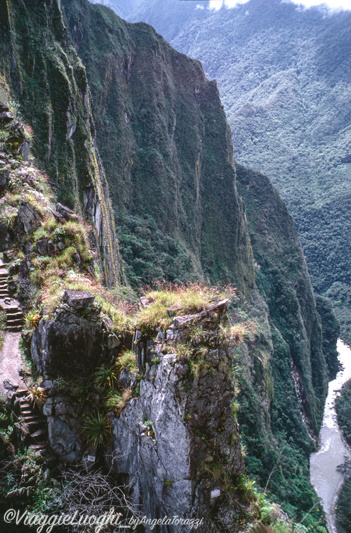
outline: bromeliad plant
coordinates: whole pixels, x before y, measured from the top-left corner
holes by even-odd
[[[84,427],[84,429],[88,443],[96,447],[102,446],[109,440],[111,429],[108,417],[103,413],[98,411],[95,415],[91,416],[87,421]]]
[[[117,382],[120,370],[116,362],[114,362],[109,366],[103,365],[99,367],[95,374],[95,383],[98,387],[104,391],[108,389],[113,390]]]
[[[47,398],[47,394],[46,394],[45,390],[36,385],[32,388],[28,388],[29,392],[27,396],[28,401],[34,406],[41,408],[45,402]]]

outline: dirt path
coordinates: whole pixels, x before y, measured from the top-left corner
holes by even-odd
[[[19,370],[24,366],[22,362],[19,346],[19,341],[21,336],[21,332],[15,333],[5,332],[4,344],[2,349],[0,352],[0,394],[4,394],[6,391],[2,382],[7,379],[12,383],[18,385],[20,389],[25,389],[26,386],[19,374]]]

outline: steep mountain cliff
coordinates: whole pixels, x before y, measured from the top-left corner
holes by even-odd
[[[150,22],[177,50],[202,61],[207,75],[217,80],[222,100],[233,134],[236,160],[267,175],[278,188],[293,215],[304,250],[315,290],[332,298],[341,323],[343,337],[351,343],[350,324],[350,269],[349,256],[351,227],[348,215],[350,204],[350,103],[351,64],[349,55],[351,11],[329,13],[324,8],[300,9],[295,4],[278,0],[252,0],[233,9],[209,10],[206,2],[181,2],[177,0],[140,0],[129,14],[129,20]]]
[[[48,174],[59,200],[86,216],[94,225],[94,239],[101,254],[106,280],[110,286],[121,279],[121,269],[115,232],[108,195],[108,187],[98,152],[95,147],[94,128],[90,105],[90,96],[84,66],[74,50],[69,44],[59,5],[56,1],[24,3],[10,0],[3,3],[0,20],[1,74],[11,82],[14,92],[20,97],[25,117],[35,132],[33,143],[35,152]]]
[[[44,413],[48,420],[51,447],[61,457],[79,460],[83,449],[79,434],[84,409],[75,402],[82,388],[62,383],[60,379],[94,378],[97,365],[103,364],[99,376],[119,383],[120,390],[114,393],[118,417],[111,418],[113,467],[116,475],[133,480],[133,493],[141,502],[147,515],[174,510],[174,497],[185,487],[186,508],[190,514],[207,512],[217,525],[235,520],[253,504],[244,500],[249,491],[244,476],[234,400],[240,389],[238,415],[248,451],[248,470],[293,515],[303,516],[317,500],[308,479],[308,458],[320,425],[328,371],[335,371],[335,348],[327,336],[337,334],[327,302],[320,303],[325,339],[302,252],[291,218],[279,196],[264,176],[234,165],[231,136],[215,83],[207,80],[200,64],[175,51],[147,24],[126,24],[109,9],[83,0],[8,1],[1,12],[1,69],[21,103],[22,114],[32,127],[34,155],[46,171],[58,200],[66,202],[95,225],[108,284],[120,283],[122,269],[135,287],[144,282],[193,280],[200,277],[212,284],[232,284],[238,289],[238,299],[229,309],[229,325],[220,323],[224,305],[217,311],[218,293],[201,296],[201,284],[196,286],[202,303],[185,306],[159,291],[141,299],[138,322],[131,321],[115,304],[114,296],[96,283],[97,270],[87,249],[86,232],[66,223],[49,202],[34,232],[21,229],[21,237],[2,220],[1,245],[10,261],[14,294],[25,309],[31,326],[26,343],[39,372],[59,383],[45,383],[52,397]],[[24,200],[19,196],[23,178],[15,172],[22,161],[5,158],[6,171],[15,173],[16,190],[3,192],[7,215],[13,223],[22,213]],[[184,446],[179,452],[181,475],[174,480],[166,477],[177,470],[171,459],[164,465],[166,441],[181,435]],[[71,291],[91,291],[80,308]],[[136,391],[134,400],[117,397],[123,389]],[[223,497],[209,506],[216,482]],[[135,375],[134,355],[124,351],[127,347],[137,353],[140,373]],[[9,150],[16,150],[6,126],[4,136]],[[105,375],[112,362],[118,370],[117,378]],[[114,221],[117,226],[123,264],[119,261]],[[88,399],[106,409],[106,397]],[[318,516],[313,510],[304,523],[311,526]],[[121,456],[120,437],[125,441],[126,456]],[[247,207],[247,223],[244,203],[237,192],[237,182]],[[169,407],[173,426],[166,426]],[[76,216],[61,204],[65,216]],[[228,349],[226,335],[235,340]],[[91,305],[94,295],[101,306]]]
[[[262,486],[278,495],[281,501],[285,500],[287,510],[305,509],[306,513],[313,504],[314,496],[308,482],[309,472],[309,455],[313,449],[321,422],[327,386],[328,375],[333,376],[337,367],[336,341],[338,332],[337,324],[328,321],[334,317],[330,308],[326,307],[320,318],[316,308],[323,308],[322,303],[316,304],[303,253],[293,222],[282,200],[266,176],[237,165],[237,188],[245,202],[248,225],[254,256],[257,287],[261,296],[268,306],[266,317],[269,334],[263,326],[264,308],[260,308],[261,334],[253,345],[248,345],[247,352],[240,347],[239,352],[240,367],[244,369],[240,378],[239,419],[242,434],[248,451],[247,464],[250,472],[258,477]],[[322,333],[324,338],[332,338],[331,351],[325,345],[323,354],[321,347]],[[252,294],[251,307],[257,311],[259,296]]]
[[[253,277],[250,265],[250,251],[243,224],[243,210],[235,188],[235,178],[229,129],[219,99],[216,83],[206,80],[201,65],[176,52],[148,26],[127,24],[99,6],[92,6],[87,2],[63,2],[62,4],[71,36],[86,68],[94,105],[94,113],[97,129],[97,141],[108,178],[117,224],[122,226],[121,242],[132,248],[139,261],[134,267],[134,275],[141,273],[140,281],[149,281],[164,277],[164,272],[147,271],[141,243],[128,241],[128,236],[136,231],[129,223],[131,214],[142,237],[144,220],[155,222],[158,229],[173,240],[164,250],[172,259],[171,247],[177,244],[191,259],[190,265],[185,265],[178,278],[192,271],[210,277],[212,281],[235,282],[243,289],[252,285]]]

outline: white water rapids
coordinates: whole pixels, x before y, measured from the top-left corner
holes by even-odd
[[[330,533],[337,533],[335,518],[336,501],[343,482],[343,475],[337,471],[336,467],[344,462],[345,457],[351,458],[351,451],[346,445],[341,435],[341,432],[338,426],[335,408],[335,400],[337,395],[343,384],[351,378],[351,349],[339,340],[337,346],[341,365],[341,369],[338,373],[335,380],[329,382],[328,394],[325,405],[323,422],[320,434],[320,449],[315,453],[311,455],[310,466],[310,472],[311,482],[322,501],[324,510],[328,521],[328,528]]]

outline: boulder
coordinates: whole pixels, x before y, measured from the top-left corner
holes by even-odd
[[[19,385],[12,382],[8,379],[6,379],[3,381],[3,385],[6,390],[11,391],[16,391],[19,387]]]
[[[0,112],[0,124],[6,124],[12,122],[14,118],[12,113],[8,111],[4,111],[6,112]]]
[[[64,219],[69,220],[78,220],[78,218],[76,214],[69,208],[59,203],[56,206],[56,210]]]
[[[96,313],[89,314],[84,317],[78,316],[75,309],[68,308],[58,312],[55,320],[41,320],[33,335],[31,346],[31,354],[39,372],[48,380],[59,376],[74,378],[89,375],[100,362],[104,353],[102,320],[96,318]]]
[[[53,215],[57,221],[62,222],[60,223],[65,223],[66,221],[66,219],[58,212],[52,209],[50,210]]]
[[[75,463],[80,460],[82,453],[81,445],[75,431],[68,426],[69,425],[59,418],[53,416],[48,418],[48,430],[50,445],[53,451],[59,456],[61,460],[70,463]]]
[[[20,234],[24,232],[27,234],[33,231],[38,228],[41,222],[41,218],[39,214],[30,203],[26,201],[22,201],[18,209],[17,228]]]
[[[71,307],[75,309],[80,310],[90,307],[94,301],[95,297],[93,294],[87,291],[82,291],[66,290],[63,296],[63,301]]]
[[[109,351],[119,347],[121,344],[121,342],[115,334],[110,334],[108,337],[107,342],[107,346]]]
[[[8,231],[6,225],[1,222],[0,223],[0,252],[4,252],[6,250],[10,247],[11,239]]]
[[[0,193],[4,193],[2,192],[7,188],[10,172],[7,168],[4,168],[0,169]]]
[[[38,240],[36,244],[38,253],[43,256],[46,256],[48,253],[48,238],[44,237],[39,240]]]

